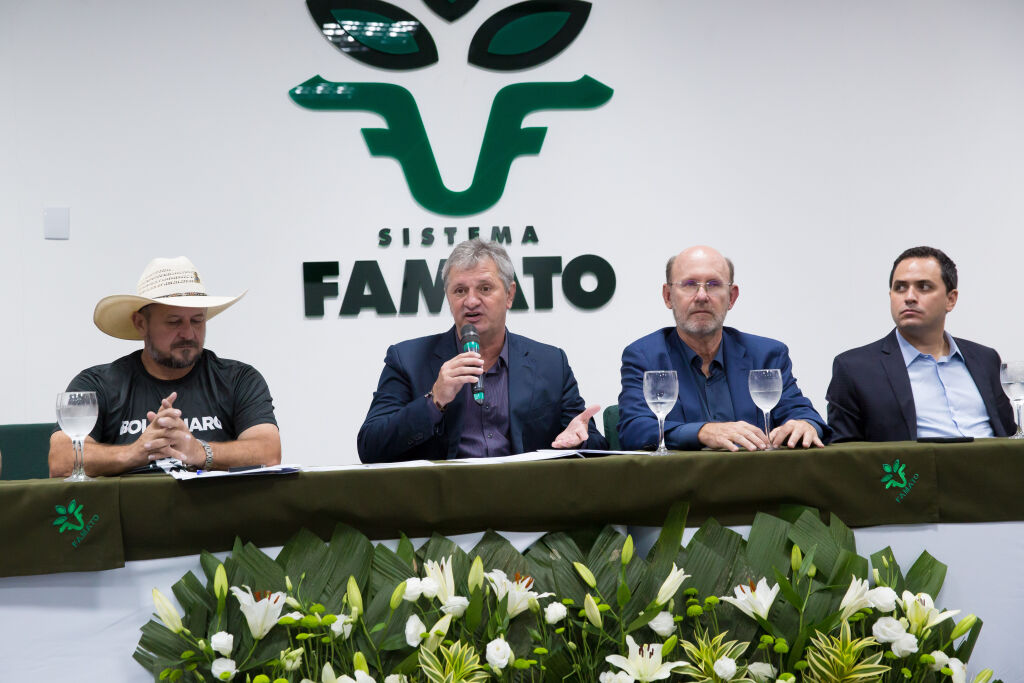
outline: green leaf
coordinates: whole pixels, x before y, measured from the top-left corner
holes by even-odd
[[[815,547],[815,563],[819,570],[827,576],[832,574],[840,549],[834,538],[830,529],[822,523],[816,514],[806,510],[794,524],[789,534],[790,540],[805,549]]]
[[[411,567],[413,568],[414,572],[419,572],[419,568],[418,563],[413,545],[409,538],[403,532],[400,537],[396,551],[396,554]]]
[[[906,577],[906,589],[915,594],[920,593],[926,593],[934,598],[937,596],[943,584],[947,570],[947,566],[937,560],[924,550],[908,571]]]
[[[773,570],[776,569],[785,574],[789,565],[788,536],[791,524],[779,518],[764,513],[758,512],[755,516],[746,544],[746,561],[759,576],[768,577],[773,575]]]
[[[794,588],[786,576],[776,569],[774,575],[776,582],[779,586],[782,597],[798,611],[804,610],[804,599]]]
[[[620,581],[616,593],[616,597],[617,603],[620,609],[624,607],[629,601],[631,597],[631,591],[624,581]]]
[[[855,576],[859,579],[867,579],[869,574],[868,560],[847,550],[841,550],[834,565],[833,571],[828,578],[828,584],[844,591],[850,584],[850,577]]]
[[[847,527],[837,515],[831,513],[830,518],[830,530],[832,537],[837,545],[840,549],[849,551],[856,554],[856,540],[853,531]]]
[[[667,576],[682,544],[682,539],[689,507],[688,503],[678,502],[672,506],[659,534],[658,539],[649,553],[647,560],[654,575],[661,577]]]
[[[891,547],[887,547],[878,551],[870,556],[871,566],[879,571],[881,578],[891,577],[892,582],[891,586],[896,593],[900,594],[906,589],[904,576],[900,567],[896,561]]]
[[[56,505],[55,507],[55,511],[56,511],[61,515],[65,515],[69,514],[67,508],[61,505]]]

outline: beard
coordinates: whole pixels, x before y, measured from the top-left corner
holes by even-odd
[[[151,341],[147,337],[145,346],[146,350],[154,361],[161,366],[173,369],[183,369],[192,367],[197,361],[201,354],[202,349],[196,342],[182,342],[172,345],[170,352],[166,353],[159,350],[152,345]],[[185,353],[183,357],[176,357],[173,352],[178,349],[189,349],[194,350],[194,353]]]
[[[720,317],[714,311],[707,311],[711,313],[711,318],[697,318],[680,320],[677,315],[677,327],[686,333],[694,337],[708,337],[716,335],[723,327],[725,316]]]

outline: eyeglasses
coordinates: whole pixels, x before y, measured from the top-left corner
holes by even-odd
[[[678,287],[685,296],[695,296],[702,287],[709,297],[724,293],[734,283],[715,280],[710,280],[706,282],[702,282],[694,280],[687,280],[683,281],[666,283],[672,286]]]

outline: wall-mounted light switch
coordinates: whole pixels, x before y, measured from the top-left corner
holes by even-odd
[[[55,240],[68,240],[70,237],[70,207],[49,207],[44,210],[44,238]]]

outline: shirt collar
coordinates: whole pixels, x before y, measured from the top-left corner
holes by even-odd
[[[896,336],[906,366],[909,367],[911,363],[919,357],[928,355],[921,352],[917,349],[908,341],[904,338],[898,329],[895,329]],[[963,357],[953,338],[949,333],[944,331],[943,333],[949,348],[949,353],[944,360],[950,360],[958,356],[962,362]],[[934,359],[938,362],[944,358]]]
[[[684,358],[686,362],[690,367],[694,366],[695,359],[699,360],[698,369],[702,368],[703,359],[684,342],[679,336],[678,332],[674,330],[672,334],[674,341],[681,349]],[[724,334],[721,341],[712,363],[717,362],[723,369],[725,364],[724,355]]]

